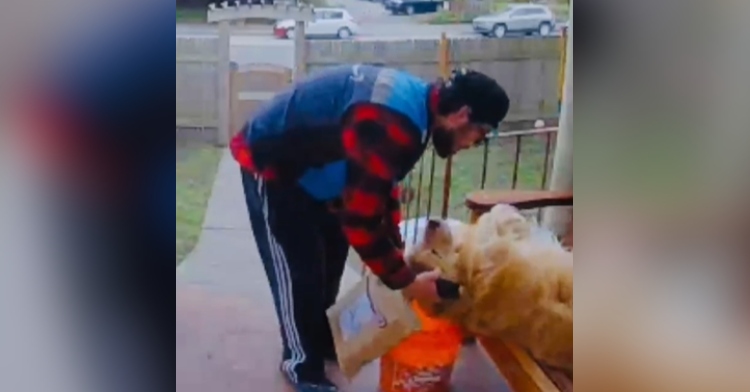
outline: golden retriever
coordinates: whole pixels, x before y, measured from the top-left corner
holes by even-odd
[[[443,221],[434,220],[429,223],[419,247],[412,252],[407,260],[416,270],[440,269],[444,278],[457,282],[462,286],[461,299],[433,304],[420,304],[433,316],[452,320],[474,334],[501,338],[526,348],[537,359],[552,366],[572,371],[573,353],[573,273],[572,254],[553,241],[538,241],[532,234],[532,226],[514,207],[500,204],[481,217],[475,224],[453,229]]]

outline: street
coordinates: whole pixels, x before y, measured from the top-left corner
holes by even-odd
[[[449,38],[466,38],[477,37],[470,24],[431,25],[422,22],[430,18],[431,14],[424,14],[411,16],[401,15],[391,15],[381,4],[364,0],[333,0],[331,6],[345,8],[359,22],[361,32],[354,40],[374,40],[435,39],[445,32]],[[233,28],[230,58],[239,64],[263,63],[291,67],[294,60],[293,41],[274,38],[270,26],[257,25]],[[217,27],[213,25],[187,24],[177,24],[176,34],[178,38],[217,36]]]
[[[361,33],[354,40],[371,39],[391,39],[420,38],[427,39],[439,37],[443,31],[450,37],[475,37],[470,24],[435,25],[421,24],[407,16],[393,16],[387,15],[388,19],[376,21],[364,21],[360,22]],[[217,32],[217,27],[209,25],[183,25],[176,25],[176,34],[181,37],[196,36],[215,36]],[[269,40],[277,39],[272,36],[271,26],[253,26],[249,27],[236,27],[233,31],[233,35],[249,35],[262,36]]]
[[[470,25],[466,24],[444,25],[436,25],[422,24],[419,20],[429,18],[429,14],[411,16],[401,15],[392,15],[379,3],[362,0],[335,0],[331,6],[345,8],[357,20],[361,27],[360,39],[375,38],[400,39],[409,38],[438,38],[443,31],[451,37],[474,36]],[[215,26],[205,25],[177,25],[176,31],[178,36],[204,35],[215,35],[217,30]],[[270,27],[259,26],[248,29],[243,33],[241,28],[237,29],[237,35],[254,35],[263,34],[266,30],[268,40],[275,39],[271,36]]]

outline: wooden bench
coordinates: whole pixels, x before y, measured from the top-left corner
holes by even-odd
[[[513,344],[499,339],[479,337],[479,342],[514,392],[573,392],[573,376],[561,371],[547,368],[535,360],[523,349]],[[497,204],[507,204],[512,205],[521,210],[525,210],[556,206],[573,206],[573,192],[537,191],[490,191],[484,190],[469,194],[466,199],[466,205],[470,209],[472,222],[476,221],[482,214],[488,211]],[[572,249],[573,241],[572,217],[566,234],[562,241],[564,245]]]

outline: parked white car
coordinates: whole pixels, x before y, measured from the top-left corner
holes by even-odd
[[[523,3],[513,3],[508,5],[503,9],[496,13],[475,18],[472,23],[474,31],[483,35],[492,36],[500,38],[509,33],[535,33],[541,36],[548,36],[554,31],[556,18],[553,12],[546,5]]]
[[[351,38],[359,33],[359,26],[355,19],[350,15],[348,11],[342,8],[314,8],[315,19],[305,24],[305,36],[313,38],[326,37],[345,39]],[[290,39],[294,37],[295,21],[290,19],[277,22],[274,26],[274,35],[279,38]]]

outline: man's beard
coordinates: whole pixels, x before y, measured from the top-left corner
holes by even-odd
[[[432,140],[433,146],[437,155],[442,158],[446,158],[453,154],[454,146],[453,134],[443,128],[435,128],[432,133]]]

